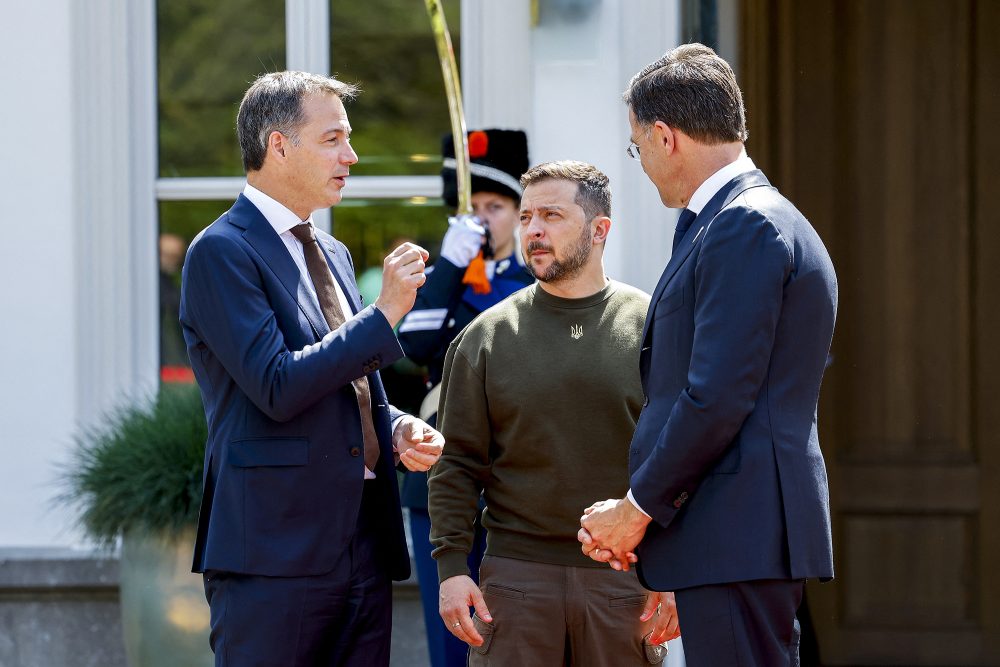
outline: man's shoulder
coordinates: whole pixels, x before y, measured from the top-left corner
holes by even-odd
[[[740,190],[719,213],[713,223],[730,219],[741,219],[745,222],[763,224],[780,225],[796,223],[809,223],[800,211],[774,186],[767,182]]]
[[[456,345],[472,348],[490,344],[501,333],[511,333],[516,331],[517,324],[524,312],[531,307],[534,299],[534,289],[529,286],[512,294],[500,302],[477,315],[460,333],[455,341]]]
[[[625,304],[630,305],[640,306],[644,308],[650,303],[651,295],[635,286],[611,279],[615,289],[614,298],[619,301]]]
[[[202,251],[210,247],[222,247],[231,246],[243,239],[242,229],[236,225],[232,224],[233,209],[231,208],[223,213],[214,221],[195,236],[189,246],[191,250],[201,247]]]

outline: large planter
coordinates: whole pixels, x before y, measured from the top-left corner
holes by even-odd
[[[205,598],[201,575],[191,573],[194,533],[190,531],[175,539],[134,531],[125,534],[122,541],[120,573],[121,607],[126,654],[131,667],[213,667],[214,661],[209,645],[209,609]]]

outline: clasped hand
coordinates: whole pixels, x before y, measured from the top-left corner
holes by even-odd
[[[581,521],[581,528],[578,532],[578,539],[581,543],[583,553],[595,561],[608,563],[615,570],[628,571],[630,565],[638,561],[634,551],[642,539],[650,519],[637,509],[627,498],[599,501],[585,509]]]
[[[409,470],[415,472],[422,472],[426,471],[435,464],[443,452],[444,438],[439,432],[418,418],[408,415],[401,418],[393,431],[392,442],[394,450],[399,457],[399,461]]]

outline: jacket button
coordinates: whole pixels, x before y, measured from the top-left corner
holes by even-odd
[[[356,457],[360,456],[361,452],[360,448],[356,446],[355,446],[350,449],[350,454],[352,457]]]
[[[647,407],[649,403],[649,398],[648,396],[644,396],[643,407]]]

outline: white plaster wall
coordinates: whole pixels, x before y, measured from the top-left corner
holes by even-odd
[[[74,261],[73,156],[74,111],[72,103],[70,9],[71,0],[39,0],[32,2],[1,2],[6,28],[0,47],[0,127],[4,128],[5,155],[0,161],[0,399],[0,546],[42,546],[74,542],[74,531],[68,531],[65,511],[53,509],[54,462],[65,453],[76,421],[75,270]]]
[[[595,3],[592,12],[581,21],[549,23],[543,19],[531,33],[533,122],[530,137],[533,163],[561,159],[577,159],[594,164],[609,176],[612,186],[612,229],[605,252],[606,269],[611,277],[652,292],[669,257],[676,212],[664,208],[639,163],[625,156],[630,134],[627,112],[620,95],[633,74],[680,42],[680,3],[676,0],[631,0],[624,2],[607,0]]]

